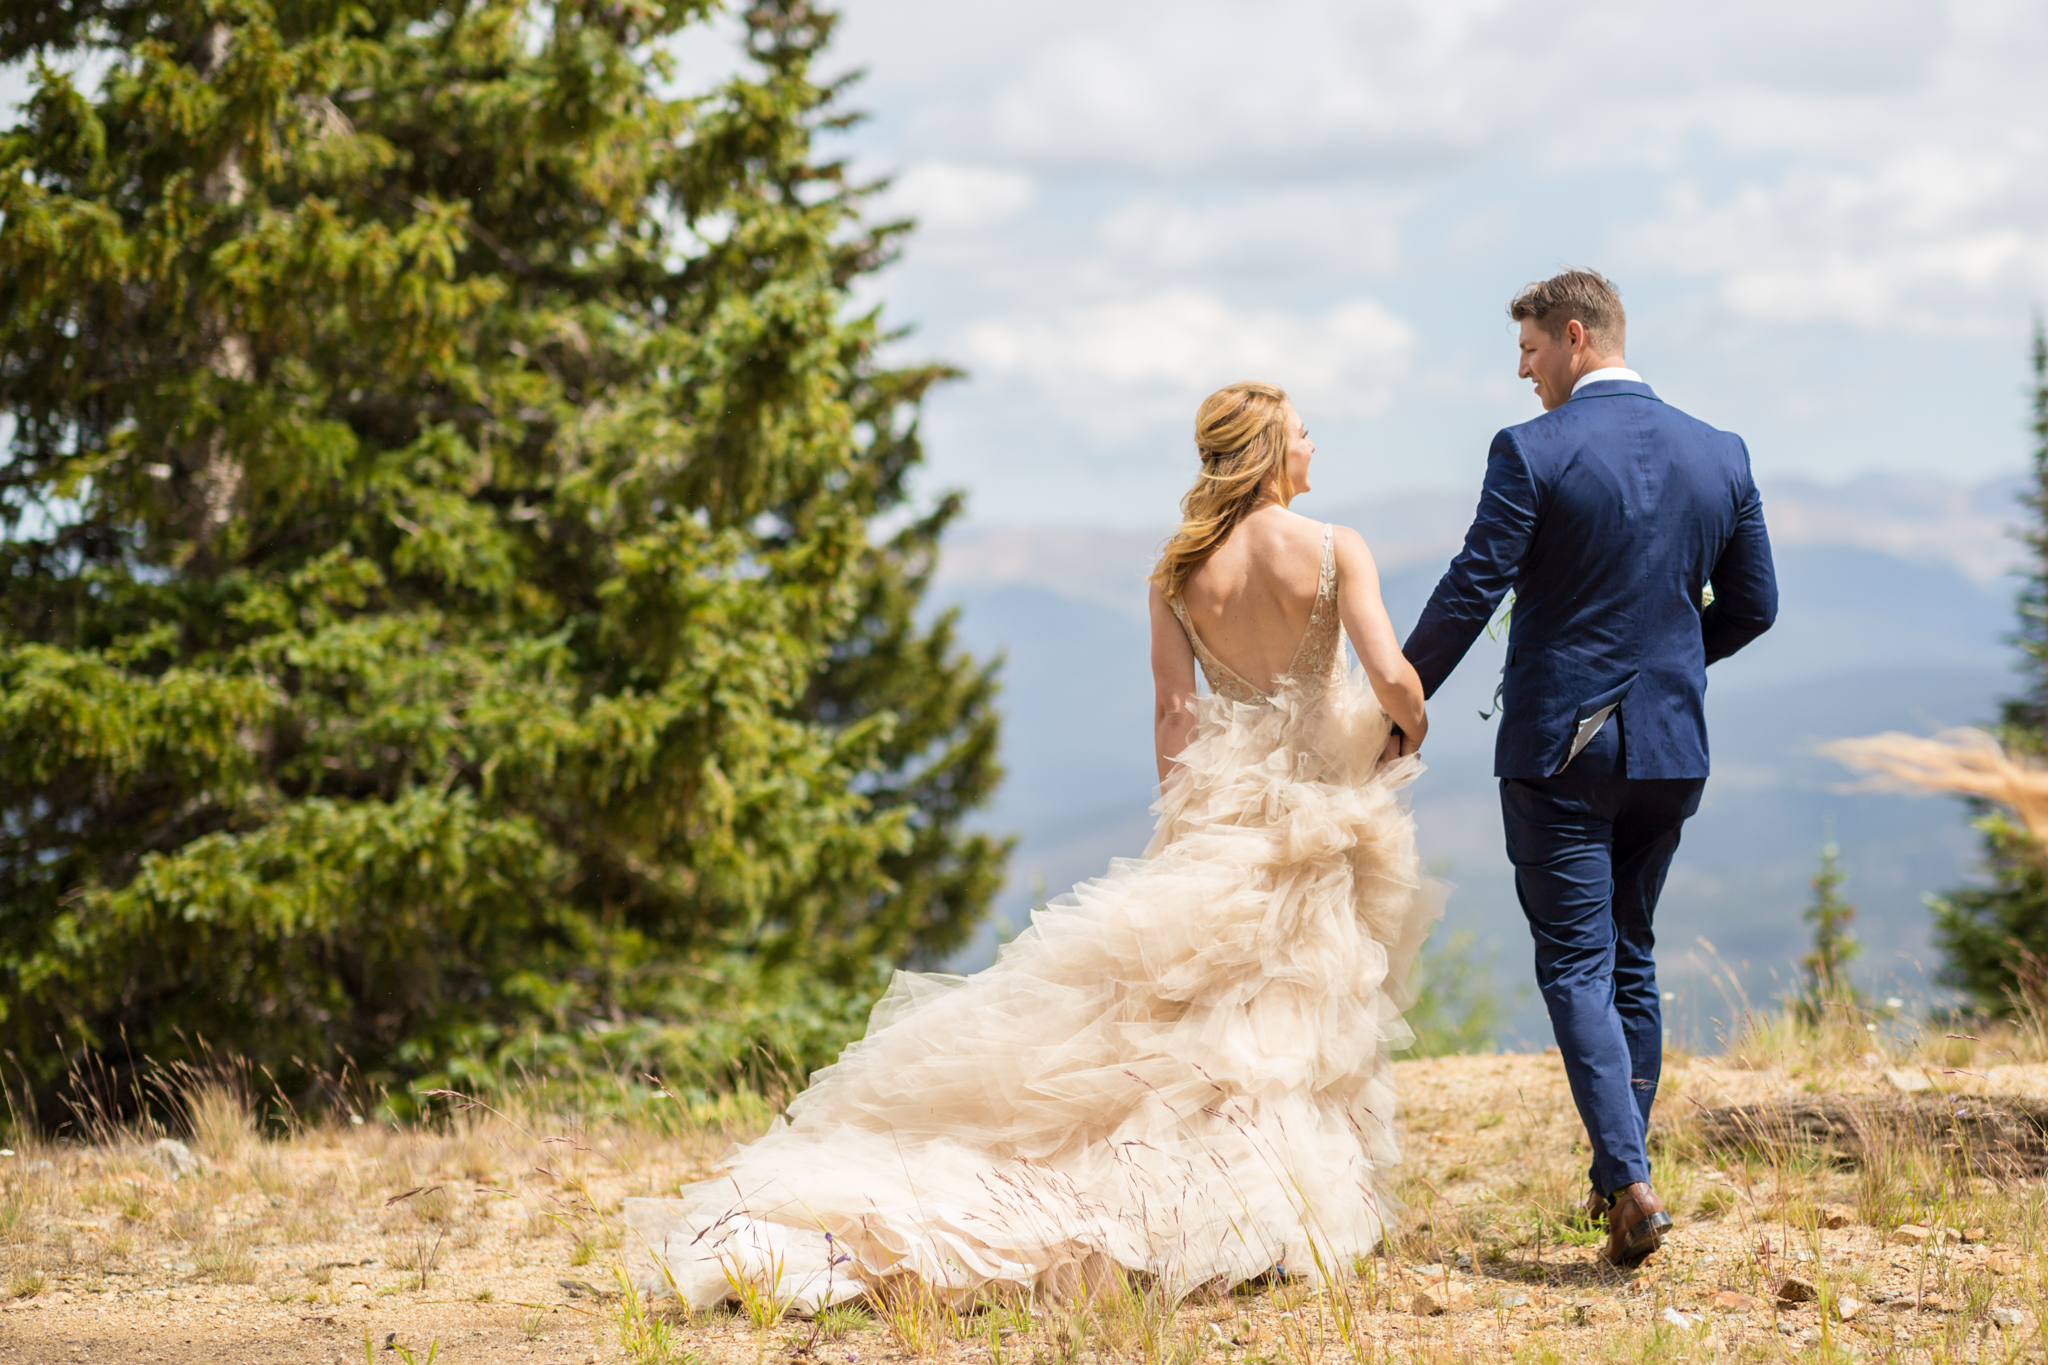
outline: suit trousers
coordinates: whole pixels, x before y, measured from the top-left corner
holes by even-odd
[[[1705,779],[1631,779],[1626,776],[1625,736],[1618,711],[1561,774],[1539,779],[1502,779],[1501,794],[1507,851],[1516,871],[1516,891],[1534,938],[1536,974],[1573,1095],[1593,1148],[1592,1185],[1604,1196],[1650,1176],[1645,1134],[1661,1071],[1662,1019],[1654,959],[1654,911],[1685,820],[1698,810]]]

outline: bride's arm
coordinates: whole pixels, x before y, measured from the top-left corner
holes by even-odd
[[[1151,661],[1155,684],[1155,746],[1159,780],[1163,785],[1175,764],[1175,758],[1188,742],[1195,725],[1192,705],[1196,692],[1196,664],[1191,644],[1157,584],[1150,589]]]
[[[1402,652],[1383,603],[1376,566],[1363,538],[1353,529],[1339,527],[1335,535],[1339,604],[1343,623],[1380,704],[1402,731],[1401,754],[1415,753],[1427,733],[1427,719],[1421,682],[1417,673]]]

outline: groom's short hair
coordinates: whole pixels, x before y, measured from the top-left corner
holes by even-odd
[[[1548,335],[1560,337],[1569,321],[1578,320],[1595,344],[1610,354],[1624,349],[1626,318],[1617,290],[1606,278],[1591,270],[1572,269],[1524,288],[1508,306],[1511,320],[1533,319]]]

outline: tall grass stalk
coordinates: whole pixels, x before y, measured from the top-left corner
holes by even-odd
[[[695,1354],[682,1349],[669,1322],[650,1313],[633,1279],[622,1266],[613,1265],[612,1276],[618,1292],[611,1310],[611,1323],[621,1351],[628,1365],[680,1365]]]
[[[759,1276],[747,1274],[733,1258],[722,1258],[721,1265],[726,1280],[745,1317],[756,1331],[765,1332],[781,1321],[792,1304],[794,1295],[782,1293],[784,1262],[780,1257],[772,1259],[767,1274]]]
[[[1371,1343],[1364,1333],[1350,1278],[1341,1274],[1334,1254],[1313,1236],[1309,1240],[1310,1255],[1316,1274],[1316,1282],[1322,1291],[1317,1306],[1328,1313],[1337,1342],[1355,1365],[1369,1365],[1371,1358]],[[1363,1263],[1364,1274],[1358,1278],[1371,1278],[1375,1264],[1367,1258]],[[1369,1283],[1365,1297],[1368,1305],[1372,1302]]]
[[[934,1356],[953,1341],[968,1336],[967,1324],[953,1293],[914,1274],[895,1274],[869,1290],[868,1297],[885,1329],[907,1351],[920,1357]]]

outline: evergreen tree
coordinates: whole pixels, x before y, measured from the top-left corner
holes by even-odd
[[[992,673],[918,610],[954,499],[910,515],[920,397],[948,371],[878,364],[879,317],[851,309],[851,286],[887,260],[906,225],[863,222],[863,190],[812,144],[849,119],[810,72],[833,18],[804,0],[761,0],[744,13],[749,70],[707,95],[673,99],[663,41],[706,17],[712,0],[85,0],[0,10],[0,61],[38,57],[34,98],[0,147],[0,405],[14,422],[0,504],[0,1036],[40,1085],[82,1047],[171,1059],[203,1039],[278,1069],[350,1058],[387,1078],[482,1079],[512,1050],[528,1065],[601,1047],[613,1061],[723,1073],[754,1060],[814,1067],[855,1032],[889,965],[961,944],[998,886],[1006,844],[961,828],[998,779]],[[90,96],[41,59],[98,54],[112,63]]]
[[[2048,958],[2048,872],[2041,849],[2011,811],[1982,802],[1974,802],[1990,885],[1964,888],[1930,900],[1944,962],[1940,979],[1963,990],[1980,1010],[2002,1015],[2012,1009],[2020,982],[2015,969],[2025,954]],[[2031,486],[2022,499],[2032,518],[2023,539],[2031,557],[2018,602],[2019,627],[2012,640],[2020,650],[2024,690],[2003,703],[1997,735],[2010,752],[2039,758],[2048,755],[2048,336],[2037,322],[2032,346],[2034,449]]]
[[[1818,1021],[1831,1005],[1859,1003],[1860,996],[1847,974],[1847,966],[1859,954],[1861,946],[1848,930],[1858,911],[1839,895],[1845,876],[1839,865],[1839,848],[1831,837],[1821,848],[1821,866],[1811,881],[1814,898],[1802,917],[1813,928],[1812,949],[1801,961],[1807,978],[1796,1006],[1804,1016]]]

